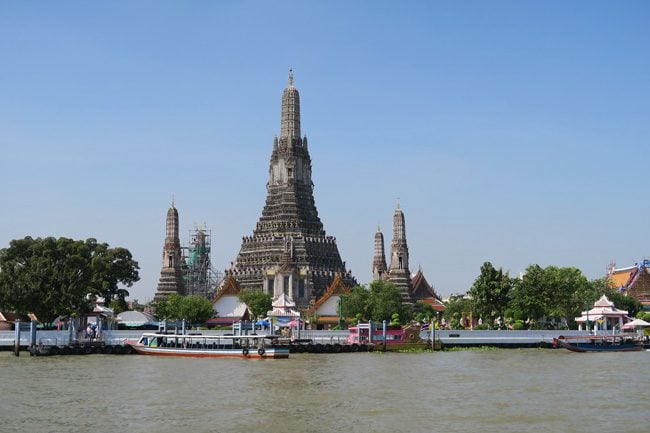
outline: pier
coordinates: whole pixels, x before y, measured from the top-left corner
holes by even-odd
[[[0,350],[13,350],[17,357],[22,351],[34,356],[62,355],[115,354],[132,354],[132,348],[126,344],[126,340],[137,340],[144,331],[129,331],[107,330],[102,331],[95,340],[76,338],[76,330],[56,331],[36,330],[35,324],[23,323],[18,325],[16,331],[0,331]],[[435,350],[460,347],[535,348],[553,348],[553,339],[561,336],[588,336],[588,331],[564,330],[480,331],[464,330],[435,330]],[[382,344],[347,344],[348,331],[331,331],[301,330],[300,338],[282,337],[279,342],[290,349],[291,353],[341,353],[422,349],[431,349],[431,331],[420,331],[420,342],[390,347]],[[232,331],[197,331],[205,335],[232,335]]]
[[[29,322],[16,321],[15,331],[0,331],[0,350],[12,350],[16,356],[20,356],[22,350],[32,356],[71,355],[106,354],[132,354],[132,348],[125,343],[125,339],[119,336],[114,336],[108,331],[100,332],[96,339],[85,339],[77,337],[77,332],[74,327],[64,331],[58,331],[38,330],[35,321]]]

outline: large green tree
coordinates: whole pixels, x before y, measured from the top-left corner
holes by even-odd
[[[240,301],[247,305],[253,319],[256,319],[265,316],[272,308],[272,299],[271,295],[258,290],[243,290],[239,293],[238,297]]]
[[[527,268],[523,277],[515,281],[510,297],[509,307],[513,312],[525,319],[537,320],[543,317],[565,318],[570,323],[583,311],[592,307],[594,301],[604,294],[615,304],[617,308],[627,310],[633,314],[641,307],[640,303],[632,298],[623,295],[610,288],[606,279],[601,279],[590,281],[585,277],[579,269],[571,267],[561,267],[550,266],[542,269],[539,265],[532,265]]]
[[[392,319],[394,314],[398,314],[401,322],[406,323],[413,315],[412,310],[409,306],[403,303],[399,289],[392,283],[384,281],[375,281],[370,284],[370,295],[368,301],[367,310],[370,320],[377,322],[385,320],[389,323]]]
[[[545,279],[544,269],[537,265],[531,265],[526,270],[522,278],[515,280],[510,299],[509,306],[517,315],[527,319],[532,319],[536,320],[544,316],[546,313],[549,300],[548,296],[550,292]]]
[[[346,318],[358,318],[365,321],[369,320],[367,316],[366,307],[370,293],[366,287],[362,286],[354,286],[348,294],[340,296],[342,316]]]
[[[25,238],[11,241],[9,247],[0,250],[0,306],[22,313],[33,312],[44,322],[50,322],[59,315],[81,314],[90,310],[92,297],[103,297],[109,303],[115,300],[123,301],[129,292],[123,287],[131,287],[133,283],[139,280],[138,265],[126,248],[109,248],[108,244],[98,242],[92,238],[85,241],[51,237],[34,239],[30,237]]]
[[[358,286],[353,288],[350,294],[343,296],[343,315],[346,317],[359,317],[363,320],[371,320],[375,322],[380,322],[384,320],[391,322],[393,314],[398,314],[401,322],[405,322],[411,319],[413,314],[412,308],[404,304],[399,291],[392,282],[380,281],[374,281],[367,287]]]
[[[168,320],[185,320],[191,324],[195,324],[204,322],[212,317],[216,314],[210,301],[205,297],[198,295],[193,295],[183,296],[175,293],[168,296],[156,304],[155,309],[156,316],[161,319]]]
[[[474,282],[469,292],[472,303],[472,307],[475,317],[481,317],[485,324],[491,327],[497,317],[503,317],[509,301],[508,295],[512,286],[512,281],[507,273],[504,273],[502,269],[495,269],[490,262],[485,262],[482,266],[479,275]]]

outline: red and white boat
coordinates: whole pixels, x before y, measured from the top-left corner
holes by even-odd
[[[227,335],[174,334],[144,333],[137,342],[126,341],[136,353],[144,355],[187,357],[226,358],[251,358],[264,359],[269,358],[276,359],[289,357],[289,347],[275,344],[277,337],[268,335]]]

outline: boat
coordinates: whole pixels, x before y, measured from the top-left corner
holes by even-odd
[[[643,342],[638,334],[630,333],[623,333],[619,334],[599,335],[577,336],[560,336],[553,339],[553,347],[561,347],[576,352],[616,352],[639,351],[643,350]]]
[[[390,351],[395,351],[429,347],[430,343],[420,338],[420,328],[411,326],[403,327],[399,325],[390,325],[386,326],[385,335],[382,327],[376,327],[371,323],[359,323],[358,326],[353,326],[349,328],[349,335],[346,342],[350,345],[369,346],[374,346]]]
[[[278,336],[268,335],[211,335],[189,334],[144,333],[137,341],[125,341],[137,354],[160,356],[223,358],[252,358],[262,359],[269,358],[276,359],[289,357],[289,347],[276,344]]]

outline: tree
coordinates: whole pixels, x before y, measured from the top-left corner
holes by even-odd
[[[443,317],[445,321],[454,327],[462,317],[472,314],[472,301],[469,299],[461,295],[457,295],[455,296],[451,296],[445,306]]]
[[[34,239],[30,237],[11,241],[8,248],[0,250],[0,304],[4,307],[23,313],[34,312],[41,321],[49,323],[60,315],[83,314],[91,309],[91,299],[100,295],[110,304],[112,300],[123,300],[129,293],[119,285],[129,287],[139,279],[137,262],[133,260],[129,251],[123,248],[110,249],[106,243],[101,244],[92,238],[85,241],[51,237]]]
[[[176,293],[172,293],[154,304],[154,310],[155,314],[159,319],[168,320],[182,320],[182,308],[183,296]]]
[[[433,306],[422,301],[417,301],[416,303],[415,312],[416,310],[415,318],[418,322],[423,323],[429,323],[432,318],[437,318],[437,311],[433,307]]]
[[[115,299],[108,304],[108,306],[113,312],[116,316],[122,312],[127,311],[129,306],[125,300]]]
[[[397,313],[402,320],[406,323],[412,316],[412,310],[403,304],[402,298],[399,290],[393,283],[379,280],[370,283],[370,292],[366,309],[368,317],[373,321],[380,322],[384,320],[390,323],[393,314]]]
[[[246,304],[252,316],[256,319],[265,315],[272,309],[272,299],[270,294],[255,290],[242,290],[238,296],[239,300],[245,304]]]
[[[158,317],[165,320],[185,320],[191,324],[202,323],[215,315],[212,304],[207,298],[199,295],[194,295],[184,296],[174,293],[168,296],[156,304],[155,312]]]
[[[349,318],[354,317],[356,321],[365,321],[369,320],[366,309],[367,309],[368,299],[370,295],[369,291],[364,286],[354,286],[349,294],[340,297],[340,301],[342,306],[341,309],[343,317]]]
[[[412,318],[413,313],[411,308],[403,303],[400,293],[393,283],[382,281],[374,281],[367,288],[363,286],[357,286],[353,288],[349,294],[343,297],[342,312],[345,317],[354,317],[366,321],[382,322],[383,320],[390,321],[393,314],[397,313],[403,322],[406,322]]]
[[[538,265],[531,265],[526,270],[524,276],[520,279],[515,280],[511,294],[509,305],[513,310],[518,311],[526,318],[537,320],[545,315],[547,306],[549,301],[548,297],[549,291],[546,285],[544,270]]]
[[[213,305],[211,301],[204,297],[199,295],[190,295],[184,297],[181,308],[181,316],[191,324],[202,323],[215,316],[216,314],[213,308]]]
[[[613,301],[618,308],[636,311],[635,303],[630,298],[622,296],[610,288],[606,279],[594,280],[590,282],[579,269],[571,267],[560,267],[550,266],[544,269],[537,265],[532,265],[527,268],[523,278],[515,281],[513,289],[511,293],[509,305],[511,311],[515,312],[528,319],[537,320],[543,317],[551,317],[564,318],[569,322],[579,315],[581,311],[591,308],[596,299],[605,294]]]
[[[508,304],[508,296],[512,286],[512,282],[508,274],[503,272],[500,267],[497,271],[490,262],[485,262],[482,266],[479,275],[473,284],[469,292],[472,299],[472,308],[475,315],[483,319],[484,323],[491,327],[497,317],[503,317]]]

